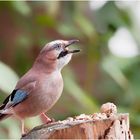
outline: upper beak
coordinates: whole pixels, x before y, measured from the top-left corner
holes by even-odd
[[[65,44],[65,48],[69,46],[78,42],[80,41],[78,40],[71,40],[67,41],[67,43]]]
[[[71,40],[67,41],[67,43],[65,44],[65,48],[66,48],[71,45],[76,43],[80,41],[78,40]],[[81,51],[78,49],[74,50],[68,50],[68,53],[76,53]]]

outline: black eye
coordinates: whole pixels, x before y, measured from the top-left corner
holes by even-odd
[[[61,46],[59,45],[61,44],[55,44],[55,48],[58,50],[59,50]]]

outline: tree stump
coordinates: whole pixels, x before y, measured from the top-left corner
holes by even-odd
[[[128,140],[132,140],[134,139],[132,134],[129,128],[129,115],[128,113],[122,114],[117,114],[117,109],[115,105],[111,103],[107,103],[102,105],[101,109],[101,113],[95,113],[91,115],[80,114],[82,115],[71,118],[73,117],[70,117],[66,119],[66,120],[54,122],[36,127],[24,136],[22,139],[109,139],[107,140],[115,139]]]

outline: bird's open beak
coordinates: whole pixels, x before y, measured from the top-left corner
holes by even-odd
[[[69,41],[65,41],[64,45],[65,43],[64,49],[59,55],[57,58],[58,59],[67,55],[67,54],[80,52],[80,50],[78,49],[73,50],[69,50],[68,46],[69,46],[75,43],[79,42],[79,40],[71,40]]]
[[[71,40],[67,41],[67,43],[65,44],[65,48],[66,48],[71,45],[76,43],[80,41],[78,40]],[[81,51],[78,49],[72,50],[68,50],[67,48],[68,53],[76,53]]]

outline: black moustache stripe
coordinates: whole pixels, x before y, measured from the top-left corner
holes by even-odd
[[[67,55],[68,53],[68,51],[62,51],[57,58],[58,59]]]

